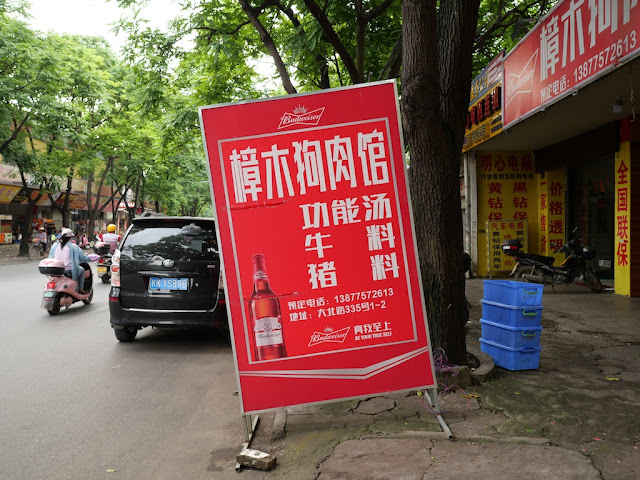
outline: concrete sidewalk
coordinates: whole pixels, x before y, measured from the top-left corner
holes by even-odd
[[[4,264],[17,263],[30,262],[28,256],[22,257],[18,257],[20,244],[0,244],[0,265]]]
[[[252,447],[276,455],[279,466],[267,473],[250,469],[242,473],[249,478],[270,478],[335,480],[340,479],[403,479],[476,480],[485,478],[495,480],[533,479],[628,480],[640,478],[640,299],[631,299],[610,293],[595,294],[583,287],[573,285],[544,289],[540,365],[538,370],[510,371],[495,367],[492,377],[479,384],[440,398],[441,412],[455,437],[448,439],[421,396],[414,392],[317,406],[288,409],[286,417],[281,414],[263,414]],[[467,296],[472,306],[467,331],[468,350],[479,349],[481,306],[483,280],[467,280]]]

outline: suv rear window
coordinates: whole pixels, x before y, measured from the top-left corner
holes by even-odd
[[[160,223],[140,222],[133,224],[121,247],[121,257],[139,260],[152,260],[159,257],[176,261],[185,260],[200,261],[207,261],[216,260],[219,256],[215,226],[209,223],[196,223],[202,230],[202,235],[188,236],[181,234],[181,228],[189,223],[172,223],[164,222]]]

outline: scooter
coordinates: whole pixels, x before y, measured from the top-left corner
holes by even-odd
[[[89,242],[87,237],[86,234],[82,234],[78,240],[77,242],[78,246],[82,249],[87,249],[91,248],[90,242]]]
[[[516,263],[510,275],[514,275],[516,281],[532,282],[547,285],[570,284],[577,278],[582,278],[588,287],[595,293],[600,293],[603,289],[601,281],[587,261],[595,257],[596,251],[588,246],[582,246],[580,237],[576,235],[577,227],[572,232],[573,238],[557,249],[553,253],[562,252],[569,254],[560,266],[553,266],[555,258],[551,256],[542,256],[523,252],[520,240],[516,239],[508,239],[501,244],[502,249],[505,254],[515,257]]]
[[[111,275],[111,269],[112,255],[108,252],[110,251],[110,247],[109,243],[97,241],[94,245],[94,252],[100,256],[96,269],[97,275],[101,280],[105,284],[110,283]]]
[[[41,307],[47,310],[50,315],[57,315],[60,311],[61,307],[68,307],[74,303],[81,301],[87,306],[92,300],[93,295],[92,280],[92,273],[89,264],[85,263],[80,264],[85,270],[85,277],[84,288],[87,293],[83,294],[77,292],[77,282],[65,273],[64,262],[51,258],[45,258],[38,265],[40,273],[48,276],[48,281],[45,286]]]

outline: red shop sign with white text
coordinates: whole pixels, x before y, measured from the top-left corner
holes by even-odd
[[[559,2],[543,19],[504,59],[503,120],[505,129],[531,115],[541,108],[556,102],[576,90],[594,81],[606,73],[640,53],[640,7],[637,0],[567,0]]]
[[[433,387],[434,373],[420,283],[401,138],[395,82],[388,81],[272,99],[203,107],[200,116],[212,183],[243,414],[283,407],[364,396],[393,391]]]

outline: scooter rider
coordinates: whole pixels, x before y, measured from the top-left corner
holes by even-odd
[[[61,232],[61,236],[59,240],[55,242],[50,251],[49,258],[54,258],[63,261],[65,265],[65,273],[71,273],[72,278],[75,280],[78,286],[78,293],[83,294],[88,293],[83,290],[84,284],[84,276],[85,268],[80,264],[83,262],[90,262],[91,258],[87,255],[83,254],[79,246],[71,241],[74,236],[73,230],[64,227]]]
[[[109,253],[112,254],[114,253],[121,238],[116,232],[115,234],[117,228],[115,224],[109,224],[107,227],[107,233],[100,235],[102,241],[110,245],[110,249]]]

